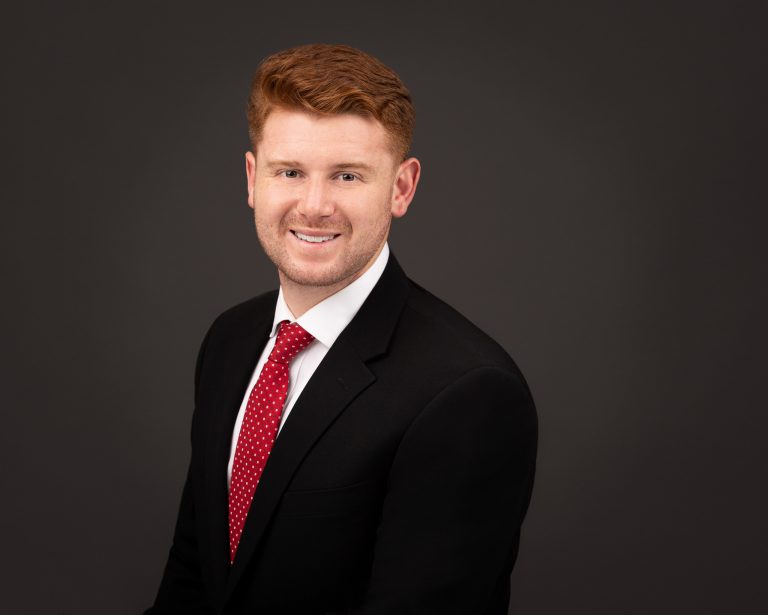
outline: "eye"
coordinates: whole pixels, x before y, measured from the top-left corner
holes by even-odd
[[[289,170],[284,170],[282,173],[284,177],[291,179],[296,178],[299,176],[299,172],[297,170],[293,169],[287,169]]]
[[[340,172],[339,177],[343,182],[352,182],[358,179],[357,176],[351,173],[341,173]]]

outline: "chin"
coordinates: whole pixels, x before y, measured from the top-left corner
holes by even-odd
[[[286,280],[296,285],[309,288],[334,287],[342,288],[356,279],[366,270],[371,263],[376,252],[367,253],[361,252],[327,255],[325,259],[314,261],[303,254],[295,254],[291,252],[290,247],[282,246],[275,246],[272,242],[262,242],[265,252],[280,272],[281,280]]]
[[[310,287],[321,287],[332,286],[341,283],[348,277],[344,272],[326,268],[314,268],[294,267],[290,266],[288,267],[279,267],[283,276],[295,284]]]

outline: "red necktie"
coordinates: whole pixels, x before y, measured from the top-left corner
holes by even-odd
[[[287,394],[289,381],[289,363],[315,338],[298,324],[281,321],[276,342],[249,397],[237,443],[230,482],[229,507],[230,562],[234,562],[235,556],[252,499],[276,437]]]

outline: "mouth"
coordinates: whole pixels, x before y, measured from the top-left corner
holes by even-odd
[[[308,234],[293,230],[289,231],[300,241],[315,244],[327,243],[337,238],[340,234],[336,233],[322,234],[324,235],[316,234]]]

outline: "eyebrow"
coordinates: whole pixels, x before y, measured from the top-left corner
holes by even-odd
[[[370,174],[374,174],[376,169],[372,166],[362,162],[342,162],[333,165],[333,170],[358,170]],[[293,160],[270,160],[266,162],[266,166],[271,169],[278,168],[300,168],[303,166],[300,162]]]
[[[339,170],[346,169],[355,170],[359,170],[371,174],[373,174],[375,171],[374,167],[364,163],[360,162],[345,162],[334,165],[334,169]]]
[[[301,167],[300,163],[296,161],[286,160],[269,160],[264,162],[268,168],[286,167],[291,168]]]

